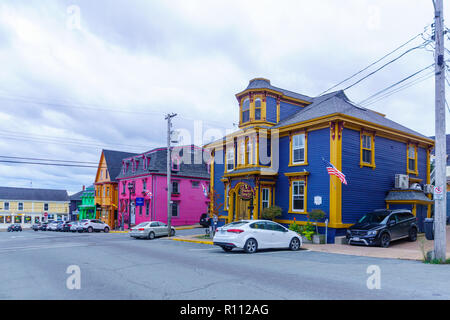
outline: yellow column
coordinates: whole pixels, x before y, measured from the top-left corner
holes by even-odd
[[[342,184],[338,177],[334,176],[330,176],[330,227],[339,227],[340,224],[342,224]],[[330,125],[330,162],[340,171],[342,171],[342,139],[341,135],[339,131],[339,122],[332,122]]]

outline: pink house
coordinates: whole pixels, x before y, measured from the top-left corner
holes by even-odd
[[[136,225],[142,222],[155,220],[167,223],[168,218],[167,207],[167,148],[159,148],[132,157],[123,159],[121,171],[117,177],[118,185],[118,220],[119,227],[123,221],[124,227],[128,229],[129,217],[131,217],[131,225]],[[199,157],[202,153],[203,149],[193,146],[183,147],[184,156],[180,159],[178,151],[173,153],[171,177],[172,187],[172,203],[171,207],[172,217],[171,222],[173,226],[190,225],[199,223],[201,215],[208,212],[209,200],[209,166]]]

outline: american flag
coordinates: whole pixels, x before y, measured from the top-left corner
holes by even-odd
[[[329,162],[324,159],[323,160],[326,164],[326,168],[328,173],[330,176],[333,175],[337,176],[343,184],[347,185],[347,181],[344,174],[342,172],[335,168],[335,166]]]

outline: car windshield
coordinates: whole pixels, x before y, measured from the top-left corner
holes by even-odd
[[[357,222],[360,223],[376,223],[385,224],[386,222],[385,220],[389,213],[388,211],[377,211],[365,215]]]

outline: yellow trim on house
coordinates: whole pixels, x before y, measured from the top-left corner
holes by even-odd
[[[330,224],[334,224],[338,225],[342,224],[342,184],[338,177],[330,174],[330,211],[329,209]],[[342,172],[342,136],[340,130],[339,121],[331,123],[330,129],[330,163],[335,166],[336,169]]]
[[[284,173],[285,176],[290,177],[304,176],[308,176],[309,174],[309,172],[305,171],[301,172],[294,172]]]
[[[354,224],[346,224],[342,223],[338,224],[333,223],[329,223],[328,226],[330,228],[348,228]],[[294,223],[294,220],[275,219],[273,221],[280,223],[287,224],[291,225],[290,224]],[[295,223],[302,225],[304,225],[308,223],[308,221],[300,221],[296,220]],[[318,222],[317,225],[321,227],[325,227],[325,223],[321,222]]]

